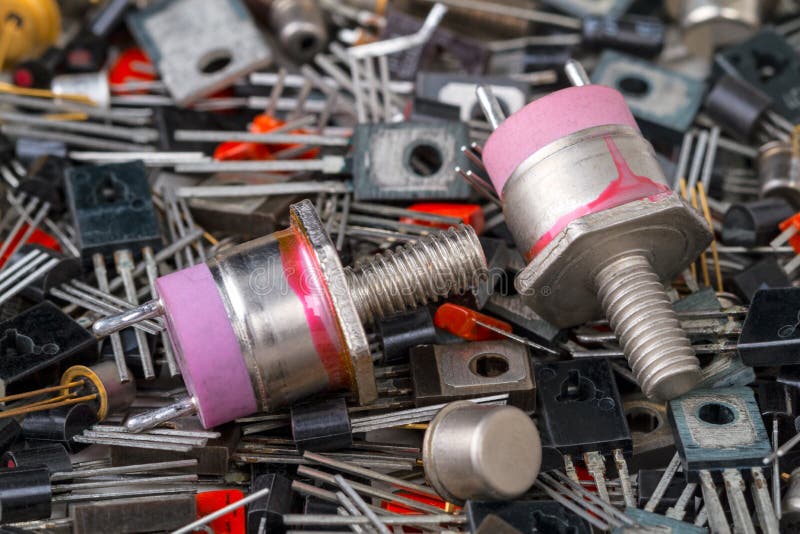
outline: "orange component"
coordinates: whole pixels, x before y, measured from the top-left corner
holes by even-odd
[[[460,507],[452,504],[440,499],[417,494],[412,492],[398,491],[394,495],[419,502],[428,505],[437,507],[449,513],[454,513],[462,509]],[[394,513],[398,513],[406,515],[416,515],[424,513],[395,502],[387,501],[381,501],[382,508]]]
[[[36,228],[26,242],[26,244],[37,244],[56,251],[60,253],[61,249],[57,240],[49,234],[37,228]],[[24,224],[16,235],[11,238],[11,246],[9,247],[9,251],[14,249],[19,241],[28,229],[28,225]],[[9,253],[7,253],[2,257],[0,257],[0,266],[1,268],[10,257]]]
[[[799,255],[800,253],[800,213],[798,213],[783,221],[779,225],[779,230],[784,231],[793,226],[796,232],[793,236],[789,238],[788,243]]]
[[[112,67],[109,72],[109,82],[112,86],[138,81],[153,81],[157,79],[155,67],[143,51],[138,48],[132,48],[122,52]],[[115,94],[137,94],[146,93],[145,89],[135,91],[116,91]]]
[[[244,498],[244,492],[237,490],[219,490],[200,493],[196,495],[196,502],[198,519],[223,508],[231,504]],[[245,508],[241,507],[213,521],[209,525],[215,534],[245,534],[246,530],[246,512]],[[200,533],[205,531],[194,531]]]
[[[481,206],[474,204],[444,203],[418,203],[410,206],[406,209],[427,213],[457,218],[461,219],[463,223],[472,226],[477,234],[481,234],[485,225],[485,217]],[[411,223],[445,229],[449,228],[449,224],[417,219],[411,217],[402,217],[399,222],[406,223]]]
[[[483,326],[478,322],[490,325],[506,332],[513,332],[510,324],[468,308],[450,303],[446,303],[439,307],[434,316],[434,323],[436,327],[468,340],[477,341],[504,339],[503,335]]]
[[[228,160],[266,160],[273,159],[272,153],[297,146],[289,144],[267,145],[261,143],[230,141],[219,144],[214,153],[214,159],[223,161]],[[269,115],[259,113],[253,120],[249,128],[250,133],[267,133],[283,126],[285,122]],[[319,149],[313,148],[298,156],[303,159],[311,159],[317,157]],[[301,130],[294,130],[289,133],[306,133]]]

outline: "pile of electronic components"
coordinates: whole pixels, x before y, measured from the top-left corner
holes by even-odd
[[[0,533],[49,532],[439,532],[580,534],[594,532],[800,532],[800,286],[800,5],[790,0],[540,0],[0,0],[0,509]]]

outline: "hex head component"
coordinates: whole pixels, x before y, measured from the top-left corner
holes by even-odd
[[[670,280],[694,260],[711,242],[712,236],[705,221],[674,193],[666,193],[655,199],[638,200],[576,219],[559,232],[545,248],[535,256],[515,280],[515,287],[526,303],[544,318],[559,327],[572,326],[603,316],[594,280],[597,272],[614,258],[628,253],[632,250],[639,250],[650,259],[651,264],[662,280]]]
[[[426,478],[441,496],[451,502],[463,502],[467,500],[504,500],[513,499],[523,494],[534,482],[540,470],[542,458],[541,443],[538,430],[529,416],[519,409],[509,406],[482,406],[464,400],[446,405],[430,423],[423,440],[423,460]]]
[[[343,339],[350,371],[352,390],[358,393],[359,403],[366,404],[377,399],[377,388],[373,371],[373,364],[368,341],[356,307],[353,301],[340,258],[323,225],[312,203],[306,200],[290,206],[292,221],[307,238],[314,256],[327,286],[335,316]]]

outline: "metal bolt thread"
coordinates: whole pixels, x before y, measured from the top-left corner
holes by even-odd
[[[351,268],[346,268],[345,273],[350,292],[362,322],[367,323],[419,306],[457,292],[462,292],[474,286],[487,269],[486,260],[476,234],[471,226],[460,226],[422,238],[413,243],[364,259]]]
[[[633,252],[616,260],[599,271],[595,276],[599,297],[607,318],[618,337],[622,348],[638,383],[647,397],[663,401],[672,399],[691,390],[700,379],[699,362],[657,275],[646,257]]]

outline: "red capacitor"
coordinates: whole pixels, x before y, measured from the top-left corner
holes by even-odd
[[[244,498],[244,492],[237,490],[219,490],[200,493],[196,495],[196,499],[198,519],[223,508],[231,504]],[[241,507],[209,523],[209,525],[216,534],[246,534],[246,511],[244,507]],[[198,531],[198,533],[204,533],[205,531]]]
[[[406,209],[422,212],[450,217],[459,218],[465,224],[472,226],[476,233],[480,235],[484,229],[485,223],[485,217],[481,206],[476,204],[446,203],[416,203]],[[426,220],[416,219],[412,217],[401,217],[400,222],[405,223],[409,223],[446,229],[451,225]]]
[[[784,231],[791,227],[795,228],[796,232],[788,241],[788,244],[800,255],[800,212],[791,217],[781,222],[779,225],[780,230]]]
[[[436,327],[468,340],[473,341],[479,341],[504,339],[503,335],[477,323],[484,323],[507,332],[513,332],[510,324],[468,308],[450,303],[446,303],[439,307],[434,316],[434,323]]]
[[[120,54],[109,72],[109,82],[112,86],[138,81],[153,81],[157,79],[155,67],[143,51],[137,48],[132,48],[126,50]],[[134,91],[113,91],[117,94],[137,94],[146,93],[146,90],[138,90]]]
[[[298,146],[290,144],[278,144],[266,145],[261,143],[230,141],[219,144],[214,153],[214,159],[222,161],[243,160],[266,160],[273,159],[272,153]],[[249,128],[250,133],[269,133],[284,125],[284,121],[265,114],[258,114],[253,120]],[[312,148],[300,155],[302,159],[316,158],[319,153],[319,148]],[[301,130],[294,130],[289,133],[306,133]]]

